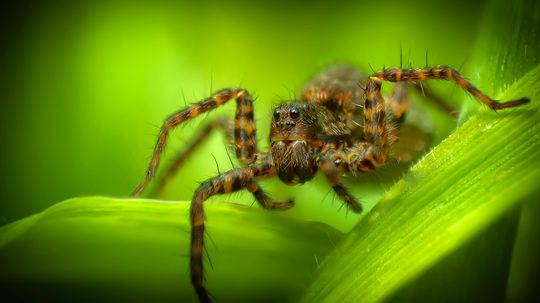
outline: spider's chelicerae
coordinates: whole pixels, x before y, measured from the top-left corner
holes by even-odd
[[[280,105],[274,110],[269,139],[271,149],[267,152],[259,152],[256,147],[256,130],[253,113],[252,97],[247,90],[240,88],[229,88],[218,91],[209,97],[171,115],[164,121],[145,177],[133,192],[134,197],[139,195],[154,175],[170,130],[184,122],[234,99],[237,103],[233,129],[230,121],[221,119],[211,121],[185,151],[180,154],[165,176],[171,175],[194,147],[214,128],[232,129],[236,155],[243,166],[223,173],[202,183],[195,192],[192,199],[190,212],[191,228],[191,241],[190,268],[192,284],[201,302],[209,302],[210,298],[203,284],[204,202],[211,196],[246,189],[252,193],[259,204],[265,209],[287,209],[293,206],[293,201],[275,202],[259,186],[258,180],[277,175],[281,181],[289,185],[301,184],[312,179],[318,170],[322,172],[337,195],[354,213],[361,213],[362,206],[341,183],[339,176],[345,172],[370,172],[386,164],[393,145],[397,140],[400,124],[408,107],[407,88],[406,83],[432,79],[452,80],[482,103],[495,110],[513,107],[528,103],[529,99],[525,98],[499,103],[481,92],[451,67],[442,66],[413,69],[391,68],[377,72],[368,77],[362,76],[360,72],[350,66],[336,66],[323,71],[305,86],[297,100]],[[380,91],[382,81],[401,82],[395,85],[391,96],[385,102]]]

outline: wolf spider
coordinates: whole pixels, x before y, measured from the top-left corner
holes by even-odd
[[[377,72],[366,78],[355,69],[347,66],[338,66],[323,71],[304,87],[298,99],[281,105],[274,110],[269,139],[270,143],[270,152],[258,152],[256,146],[256,129],[253,116],[252,98],[246,89],[238,88],[228,88],[217,91],[209,97],[171,115],[163,123],[145,177],[131,195],[138,196],[154,176],[170,130],[184,122],[221,105],[232,99],[237,101],[233,136],[236,155],[242,165],[203,182],[194,193],[190,207],[191,237],[190,270],[192,284],[201,302],[210,302],[210,297],[203,283],[203,263],[204,217],[203,202],[213,195],[229,193],[243,189],[249,190],[264,209],[287,209],[293,207],[293,201],[274,202],[262,189],[256,180],[276,175],[287,185],[301,184],[313,178],[317,171],[321,170],[335,192],[351,211],[359,214],[363,207],[340,182],[340,173],[370,172],[386,164],[392,145],[397,141],[400,124],[408,107],[407,83],[431,79],[452,80],[478,100],[494,110],[514,107],[530,102],[526,97],[501,104],[481,92],[451,67],[442,66],[413,69],[391,68]],[[172,175],[193,148],[215,128],[229,129],[231,122],[219,119],[209,123],[186,151],[180,154],[166,173],[166,177]],[[382,81],[401,82],[395,85],[392,95],[385,101],[380,92]]]

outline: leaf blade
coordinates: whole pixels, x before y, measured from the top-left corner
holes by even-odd
[[[189,280],[189,202],[170,203],[154,200],[87,197],[72,199],[59,203],[39,214],[0,228],[0,280],[1,298],[22,301],[38,301],[45,300],[59,302],[88,301],[171,302],[197,302],[196,297]],[[220,301],[253,301],[270,300],[287,301],[299,296],[307,285],[310,275],[317,266],[317,259],[323,259],[343,234],[323,224],[301,221],[257,208],[250,208],[228,203],[207,203],[206,208],[207,224],[206,251],[210,261],[205,264],[208,289]]]

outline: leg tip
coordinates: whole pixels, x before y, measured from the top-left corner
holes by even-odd
[[[359,214],[363,211],[363,207],[362,206],[359,202],[355,201],[350,201],[352,202],[348,204],[350,210],[355,213]]]
[[[136,198],[140,196],[141,193],[145,186],[146,185],[142,183],[138,185],[133,191],[130,195],[130,197]]]
[[[530,99],[528,97],[524,97],[522,98],[502,103],[495,103],[493,107],[494,110],[504,109],[509,108],[516,107],[530,103]]]
[[[198,297],[200,303],[208,303],[212,302],[210,296],[206,290],[203,286],[196,286],[194,287]]]

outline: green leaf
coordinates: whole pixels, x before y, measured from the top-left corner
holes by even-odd
[[[400,302],[435,301],[503,301],[510,270],[512,252],[522,204],[526,202],[537,203],[540,160],[540,72],[538,39],[530,39],[539,33],[539,4],[531,1],[519,1],[511,8],[502,1],[489,4],[477,60],[481,77],[487,74],[487,80],[474,82],[483,86],[493,84],[487,91],[502,100],[529,96],[531,104],[518,108],[495,113],[482,109],[427,155],[401,179],[351,232],[340,246],[326,259],[302,302],[372,302],[384,300]],[[504,92],[494,91],[495,86],[505,88]],[[490,77],[486,70],[499,74]],[[489,41],[497,42],[488,47]],[[509,25],[500,20],[509,20]]]
[[[152,200],[129,200],[94,197],[73,199],[57,204],[43,212],[0,228],[0,301],[4,302],[8,298],[15,301],[90,302],[195,302],[196,298],[189,281],[189,203],[169,203]],[[243,302],[283,302],[299,296],[306,287],[313,271],[324,257],[340,239],[342,234],[324,224],[303,222],[260,209],[225,203],[207,203],[207,250],[209,258],[206,273],[210,292],[218,301]]]

